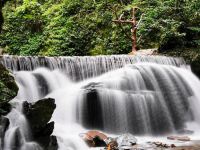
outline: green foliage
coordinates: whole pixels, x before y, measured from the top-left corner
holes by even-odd
[[[23,2],[18,2],[16,8],[14,2],[8,2],[3,9],[4,13],[5,21],[2,34],[0,36],[0,46],[4,48],[6,53],[21,55],[47,55],[51,56],[68,55],[88,55],[111,54],[118,54],[129,53],[131,49],[131,41],[124,32],[131,34],[130,30],[131,26],[127,24],[123,24],[123,29],[118,25],[111,22],[123,13],[124,15],[123,19],[129,19],[131,16],[130,11],[133,6],[138,6],[140,9],[136,16],[139,21],[141,14],[144,14],[137,33],[138,39],[138,48],[158,48],[161,50],[178,48],[199,47],[200,43],[199,36],[200,38],[200,2],[197,0],[118,0],[104,0],[106,1],[97,0],[23,0]]]

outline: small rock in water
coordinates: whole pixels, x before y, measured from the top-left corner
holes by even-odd
[[[161,142],[153,142],[154,145],[156,145],[156,147],[163,148],[172,148],[177,147],[173,144],[169,145]]]
[[[106,149],[109,150],[118,150],[118,145],[117,141],[113,140],[112,141],[108,143],[108,145]]]
[[[123,148],[128,149],[132,148],[135,144],[136,146],[137,140],[133,135],[129,134],[125,134],[120,136],[116,139],[118,144],[119,144],[119,148]]]
[[[88,133],[80,134],[80,135],[83,139],[88,145],[88,146],[93,147],[106,147],[107,145],[105,141],[107,141],[105,140],[109,138],[104,134],[98,131],[94,130],[91,131],[86,132]]]
[[[185,141],[190,141],[191,139],[187,136],[171,136],[167,137],[167,139],[172,140]]]

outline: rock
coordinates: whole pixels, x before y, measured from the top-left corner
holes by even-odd
[[[6,130],[7,130],[10,123],[8,118],[1,116],[0,117],[0,150],[3,146],[3,143]]]
[[[98,131],[94,130],[92,131],[88,131],[87,133],[83,134],[80,135],[85,142],[86,142],[89,147],[103,147],[107,146],[106,142],[105,142],[108,137],[104,134]]]
[[[191,68],[194,74],[196,74],[196,77],[197,75],[200,79],[200,56],[198,53],[197,57],[194,57],[196,58],[192,60],[191,64]]]
[[[132,148],[135,144],[136,146],[137,140],[132,134],[125,134],[120,136],[117,138],[117,143],[119,144],[119,148],[123,148],[121,149],[126,148]]]
[[[167,139],[172,140],[185,141],[190,141],[190,138],[187,136],[171,136],[167,137]]]
[[[56,136],[51,136],[50,138],[49,147],[48,145],[48,150],[57,150],[58,149],[58,145]]]
[[[153,142],[154,145],[156,145],[156,147],[161,148],[172,148],[177,147],[173,144],[169,145],[161,142]]]
[[[14,79],[14,78],[5,67],[1,64],[0,65],[0,93],[1,93],[0,97],[0,101],[1,103],[3,102],[7,102],[14,98],[17,95],[18,91],[18,87]]]
[[[10,103],[6,102],[2,102],[1,104],[0,102],[0,115],[6,115],[11,111],[12,107]]]
[[[32,103],[24,102],[23,105],[23,111],[29,123],[31,131],[33,138],[33,140],[39,143],[44,149],[51,150],[56,150],[57,148],[57,141],[55,136],[52,137],[51,135],[53,131],[54,127],[54,122],[49,122],[56,107],[55,100],[50,98],[46,98],[38,101],[36,103]],[[53,146],[53,147],[51,146],[52,144]]]
[[[85,90],[85,98],[83,100],[82,104],[83,104],[81,112],[82,118],[82,124],[85,128],[92,129],[99,129],[99,130],[103,129],[103,110],[101,102],[99,96],[97,88],[93,88],[99,85],[95,83],[92,83],[85,87],[83,88],[87,88]]]
[[[36,133],[42,128],[40,127],[45,127],[48,122],[49,122],[56,107],[55,100],[50,98],[46,98],[48,99],[43,99],[36,102],[37,103],[32,103],[24,102],[23,105],[23,112],[28,120],[31,126],[34,131],[34,133]]]
[[[118,145],[117,141],[113,140],[114,141],[111,141],[108,145],[106,149],[109,150],[118,150]]]
[[[20,150],[20,148],[23,144],[22,136],[19,128],[17,127],[18,128],[14,128],[12,131],[12,140],[9,144],[9,150]],[[3,148],[6,149],[8,148]]]
[[[146,49],[142,50],[138,50],[136,53],[136,55],[155,55],[159,52],[158,51],[157,49]]]
[[[14,78],[4,66],[0,63],[0,94],[1,92],[0,97],[0,115],[6,115],[11,109],[11,108],[10,104],[7,103],[11,100],[17,95],[18,91],[18,87],[14,79]]]
[[[92,82],[88,84],[85,86],[81,88],[86,89],[91,91],[96,89],[102,87],[102,83],[96,82]]]
[[[177,147],[175,145],[175,144],[171,144],[171,148]]]

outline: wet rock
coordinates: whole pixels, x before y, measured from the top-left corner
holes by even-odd
[[[58,145],[56,136],[52,136],[51,135],[50,140],[48,147],[48,150],[57,150],[58,149]]]
[[[84,89],[91,90],[91,91],[97,88],[102,87],[102,84],[97,82],[92,82],[87,85],[82,88]]]
[[[0,115],[4,115],[5,116],[6,115],[11,111],[12,107],[10,103],[6,102],[2,102],[1,104],[0,102]]]
[[[185,141],[190,141],[190,138],[187,136],[168,136],[167,139],[172,140]]]
[[[106,136],[104,133],[94,130],[90,131],[87,131],[89,132],[80,135],[84,141],[88,144],[89,147],[105,147],[106,150],[109,150],[128,149],[126,150],[131,149],[135,147],[137,140],[133,135],[129,134],[125,134],[120,136],[116,138],[113,138]]]
[[[200,79],[200,55],[199,55],[196,57],[195,58],[191,63],[191,68],[194,74],[196,74]]]
[[[125,134],[120,136],[117,138],[117,143],[119,144],[119,148],[120,148],[124,149],[122,148],[126,149],[128,148],[131,149],[135,144],[136,146],[137,140],[133,135],[129,134]]]
[[[55,100],[50,98],[48,98],[40,100],[35,103],[31,103],[25,102],[23,104],[23,111],[29,122],[32,128],[35,132],[33,133],[37,133],[41,128],[41,127],[45,127],[48,122],[49,122],[56,107]]]
[[[3,146],[3,143],[6,130],[7,130],[10,123],[8,118],[1,116],[0,117],[0,150]]]
[[[9,145],[10,146],[3,149],[16,150],[20,150],[20,148],[23,144],[23,141],[21,133],[19,128],[17,127],[18,128],[13,128],[10,132],[11,135],[12,133],[12,139],[9,144]]]
[[[89,147],[105,147],[107,146],[106,142],[105,142],[108,137],[104,134],[101,132],[94,130],[93,131],[89,131],[86,133],[80,135],[85,142],[86,142]]]
[[[161,148],[172,148],[177,147],[173,144],[171,144],[171,145],[160,142],[153,142],[154,145],[156,145],[156,147]]]
[[[92,84],[93,86],[90,86],[85,89],[85,98],[83,100],[82,104],[83,104],[81,112],[82,116],[82,122],[83,126],[89,129],[103,129],[103,124],[102,107],[98,92],[98,90],[92,87],[95,86],[95,85]]]
[[[106,149],[109,150],[118,150],[118,145],[117,141],[113,140],[114,141],[109,142]]]
[[[57,148],[57,142],[56,137],[53,136],[53,138],[51,135],[53,131],[54,127],[54,122],[49,122],[56,107],[55,100],[50,98],[46,98],[38,101],[36,103],[32,103],[24,102],[23,105],[23,111],[29,123],[31,131],[33,138],[33,140],[39,143],[44,149],[51,150],[56,150]],[[54,145],[53,147],[51,146]]]

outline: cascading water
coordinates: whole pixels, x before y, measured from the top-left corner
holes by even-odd
[[[54,58],[46,57],[22,57],[4,56],[0,60],[5,66],[13,71],[20,89],[18,95],[13,101],[19,106],[12,110],[8,117],[12,122],[6,134],[4,150],[9,150],[9,146],[12,142],[13,134],[19,130],[23,142],[21,150],[36,150],[42,149],[37,144],[31,141],[31,135],[28,135],[28,125],[21,111],[20,104],[23,100],[34,102],[41,98],[48,97],[55,98],[56,108],[51,120],[56,122],[53,134],[57,136],[60,150],[67,150],[75,149],[79,150],[88,149],[85,143],[79,138],[79,134],[89,129],[98,129],[111,134],[131,133],[135,135],[158,135],[176,132],[185,128],[188,122],[194,122],[200,125],[200,112],[198,108],[200,105],[200,80],[192,74],[185,63],[182,59],[154,56],[110,56],[88,57],[58,57]]]
[[[34,57],[12,56],[1,56],[0,59],[0,63],[4,64],[7,68],[13,71],[31,71],[37,69],[35,68],[44,67],[53,70],[58,69],[68,76],[71,79],[75,81],[79,80],[83,80],[90,77],[94,77],[106,72],[120,68],[127,64],[133,64],[139,62],[152,62],[160,64],[179,66],[185,66],[185,63],[183,59],[177,58],[166,57],[156,56],[139,56],[135,57],[124,55],[113,55],[111,56],[100,56],[92,57],[88,56],[80,57],[74,56],[76,57]]]

